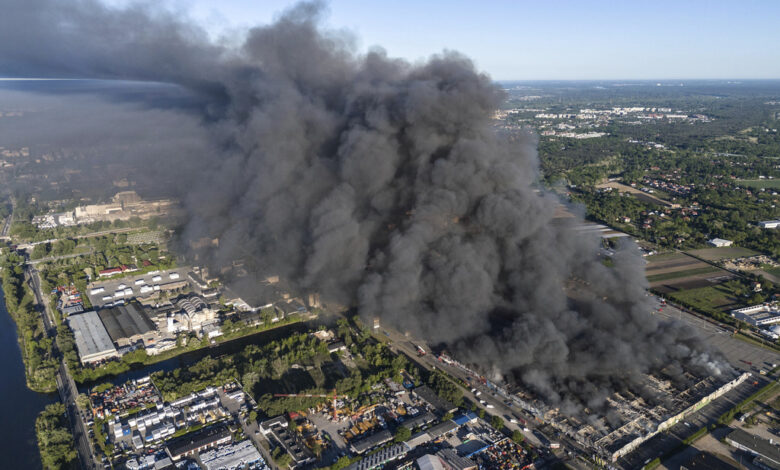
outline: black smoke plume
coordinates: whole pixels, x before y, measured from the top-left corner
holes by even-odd
[[[304,291],[319,291],[324,301],[354,306],[369,320],[375,316],[432,343],[443,343],[459,359],[532,390],[549,403],[575,408],[603,409],[605,397],[615,390],[640,387],[642,373],[660,370],[682,381],[682,371],[716,372],[709,353],[690,328],[652,318],[641,259],[633,244],[624,244],[614,257],[614,267],[607,267],[598,259],[598,240],[576,230],[577,220],[555,220],[556,197],[534,187],[539,175],[535,139],[531,134],[499,135],[491,126],[491,115],[503,98],[502,91],[465,56],[448,51],[417,64],[390,58],[380,49],[358,55],[348,34],[320,28],[321,5],[304,3],[284,13],[273,25],[252,28],[235,48],[232,41],[215,42],[189,21],[150,6],[112,9],[94,0],[11,0],[0,17],[0,75],[121,79],[172,83],[190,90],[201,100],[198,112],[214,151],[169,155],[181,164],[175,173],[190,218],[183,232],[184,239],[219,238],[219,245],[203,253],[214,266],[245,258],[258,273],[279,275]]]

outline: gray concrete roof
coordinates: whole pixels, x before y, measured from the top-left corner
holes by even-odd
[[[110,337],[106,329],[95,311],[90,311],[83,313],[69,316],[67,320],[70,327],[73,332],[77,348],[82,361],[88,360],[92,356],[107,354],[112,352],[116,354],[116,350]]]

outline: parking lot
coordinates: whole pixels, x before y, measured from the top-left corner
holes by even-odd
[[[86,293],[92,305],[96,308],[112,305],[119,301],[126,301],[138,296],[145,297],[153,295],[158,290],[160,285],[188,280],[187,273],[191,268],[184,266],[168,270],[152,271],[145,274],[131,273],[121,277],[90,283]]]
[[[760,347],[733,336],[731,331],[727,329],[685,312],[668,304],[658,315],[667,318],[672,318],[683,322],[696,328],[706,342],[719,350],[730,364],[739,370],[752,372],[756,374],[763,369],[771,369],[771,364],[780,364],[780,354],[771,350]]]

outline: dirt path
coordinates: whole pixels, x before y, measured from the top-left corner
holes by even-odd
[[[673,203],[657,197],[649,193],[647,193],[633,187],[613,181],[613,182],[602,183],[596,186],[598,188],[611,188],[616,189],[621,192],[627,192],[638,196],[642,196],[642,198],[663,206],[672,207]]]

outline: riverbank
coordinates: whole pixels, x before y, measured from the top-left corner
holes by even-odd
[[[25,274],[21,267],[21,258],[14,254],[10,254],[3,258],[0,268],[0,276],[4,293],[3,308],[13,321],[24,367],[27,385],[31,390],[42,393],[50,393],[56,391],[56,372],[59,365],[54,356],[53,339],[48,337],[39,312],[36,310],[35,297],[30,287],[25,280]]]
[[[4,455],[2,468],[15,468],[36,469],[42,467],[35,431],[36,417],[44,410],[46,405],[59,401],[56,394],[42,394],[30,390],[27,385],[27,379],[17,336],[15,323],[6,309],[4,293],[0,288],[0,358],[0,374],[3,378],[0,382],[0,415],[4,424],[0,429],[0,452]]]

